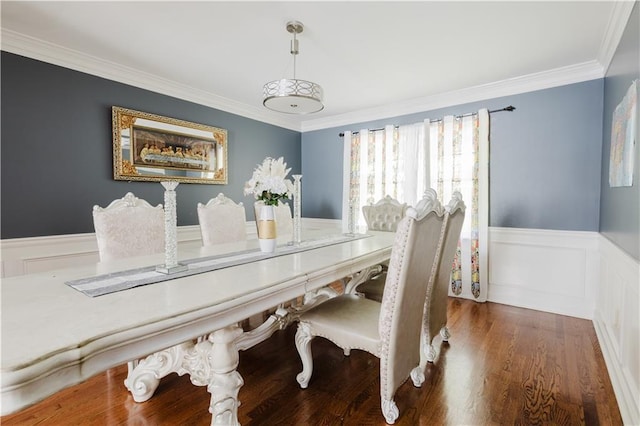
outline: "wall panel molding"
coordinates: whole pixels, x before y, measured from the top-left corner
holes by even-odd
[[[597,252],[598,232],[566,231],[489,227],[489,287],[488,300],[494,302],[587,319],[593,319],[598,272]]]
[[[599,267],[600,271],[598,291],[593,322],[616,396],[624,424],[635,425],[640,424],[640,262],[634,259],[604,236],[600,235],[599,244]]]
[[[8,239],[0,240],[0,277],[4,278],[14,276],[42,272],[74,266],[99,262],[99,257],[95,233],[64,235]],[[178,240],[179,246],[201,245],[201,237],[199,225],[178,226]],[[335,223],[336,232],[340,232],[340,220],[307,218],[303,218],[304,227],[313,227],[317,225],[326,230],[326,223]],[[248,238],[256,238],[257,232],[255,222],[251,221],[246,224]]]

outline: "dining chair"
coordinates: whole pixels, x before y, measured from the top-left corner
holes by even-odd
[[[206,205],[201,203],[197,203],[197,211],[203,244],[204,246],[208,246],[223,243],[247,240],[245,209],[242,202],[236,203],[221,192],[216,197],[209,200]]]
[[[93,220],[100,260],[105,261],[133,256],[160,253],[164,251],[165,238],[164,231],[164,212],[161,204],[154,207],[144,200],[138,198],[129,191],[123,198],[112,201],[107,207],[103,208],[97,205],[93,206]]]
[[[448,341],[450,334],[447,327],[447,313],[448,289],[451,282],[451,272],[453,261],[455,257],[465,216],[466,207],[462,199],[461,193],[456,191],[445,208],[445,233],[442,250],[435,278],[427,290],[427,294],[423,319],[423,349],[422,353],[427,362],[434,362],[436,355],[433,341],[439,332],[444,342]],[[424,369],[425,362],[420,362]]]
[[[107,261],[134,256],[138,256],[163,252],[165,247],[164,219],[164,210],[161,204],[154,207],[144,200],[138,198],[132,193],[128,191],[123,198],[112,201],[107,207],[103,208],[97,205],[93,206],[93,219],[99,254],[100,261]],[[127,363],[129,374],[137,365],[139,360],[132,360]]]
[[[374,204],[362,207],[363,213],[368,230],[374,231],[395,232],[400,221],[405,215],[408,207],[406,203],[401,203],[388,195],[383,198]],[[356,286],[354,290],[357,294],[361,294],[372,300],[381,301],[383,293],[385,277],[384,273],[388,267],[388,261],[381,263],[381,270],[382,274],[377,274],[371,278]]]
[[[398,225],[392,250],[383,299],[381,303],[351,294],[342,294],[316,306],[301,314],[295,338],[296,346],[302,361],[303,368],[296,378],[302,389],[308,386],[313,370],[313,360],[311,352],[311,341],[316,336],[324,337],[343,349],[346,356],[353,349],[364,350],[380,358],[380,381],[381,409],[387,423],[393,424],[400,414],[394,399],[395,391],[410,377],[416,387],[424,383],[424,372],[420,369],[421,353],[420,346],[424,305],[428,285],[434,277],[444,232],[444,211],[433,190],[429,190],[415,208],[408,208],[405,217]]]
[[[275,215],[277,238],[285,235],[293,236],[293,219],[291,210],[289,204],[281,201],[275,208]],[[254,203],[254,211],[256,219],[257,220],[260,206],[264,205],[263,201],[259,200]]]
[[[368,230],[377,231],[395,232],[400,221],[405,215],[408,207],[406,203],[402,203],[388,195],[383,198],[374,204],[363,206],[362,209],[366,224]]]

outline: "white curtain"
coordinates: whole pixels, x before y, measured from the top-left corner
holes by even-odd
[[[465,220],[458,252],[452,273],[451,295],[485,301],[487,297],[488,275],[487,237],[488,233],[488,175],[489,153],[489,114],[485,108],[476,114],[464,117],[448,116],[437,122],[425,121],[421,123],[396,127],[390,125],[381,130],[373,131],[363,129],[356,133],[345,132],[344,141],[343,212],[343,231],[363,232],[366,228],[361,206],[373,203],[387,195],[410,205],[416,205],[428,187],[434,188],[444,205],[449,201],[454,191],[460,191],[467,207]]]
[[[421,199],[428,184],[428,169],[424,165],[428,164],[429,148],[429,120],[424,122],[396,127],[389,125],[383,129],[373,131],[363,129],[356,133],[345,131],[344,140],[343,211],[343,228],[346,233],[349,228],[349,223],[353,223],[354,231],[364,231],[366,226],[361,206],[373,204],[387,195],[410,205],[415,205]]]

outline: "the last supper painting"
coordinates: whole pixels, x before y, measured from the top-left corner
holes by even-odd
[[[113,106],[114,172],[114,179],[119,180],[133,180],[160,181],[169,179],[189,183],[227,184],[227,133],[225,129],[185,121]]]

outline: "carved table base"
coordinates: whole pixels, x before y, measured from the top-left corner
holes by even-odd
[[[210,333],[207,338],[183,343],[153,354],[137,362],[136,366],[130,370],[124,383],[136,402],[142,402],[151,398],[162,378],[174,372],[180,375],[189,374],[191,382],[197,386],[206,386],[211,396],[209,411],[212,415],[212,425],[239,425],[237,415],[239,390],[244,381],[236,370],[239,360],[239,350],[245,350],[265,340],[278,330],[286,327],[292,317],[286,309],[279,308],[261,326],[249,332],[245,332],[235,324]]]
[[[136,362],[129,363],[129,373],[124,383],[136,402],[143,402],[151,398],[162,378],[174,372],[180,375],[189,374],[191,382],[197,386],[206,386],[211,396],[209,411],[212,415],[212,425],[239,425],[237,414],[239,404],[237,396],[240,388],[244,383],[242,378],[236,370],[239,362],[239,351],[247,349],[265,340],[278,330],[284,329],[291,323],[297,320],[303,312],[337,295],[333,289],[325,287],[314,292],[305,294],[303,306],[280,307],[261,325],[253,330],[245,332],[236,324],[214,331],[207,336],[183,343],[153,354]],[[356,274],[356,278],[362,279],[371,275],[373,271],[367,270]]]

